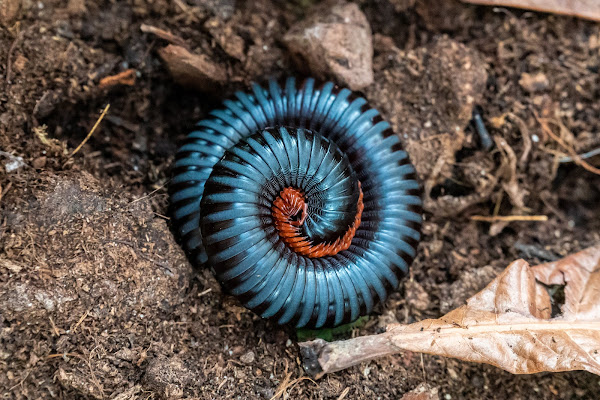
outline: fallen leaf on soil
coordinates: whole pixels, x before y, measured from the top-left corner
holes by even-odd
[[[475,4],[512,7],[527,9],[538,11],[574,16],[593,20],[600,21],[600,3],[596,0],[580,0],[576,1],[570,0],[461,0],[464,2]]]
[[[600,375],[600,244],[556,261],[531,267],[525,260],[514,261],[482,291],[467,300],[467,304],[452,311],[438,319],[430,319],[408,325],[392,324],[385,333],[329,343],[319,339],[300,344],[307,371],[318,376],[350,367],[361,362],[407,350],[490,364],[515,374],[527,374],[545,371],[555,372],[574,370],[584,370]],[[552,306],[546,285],[564,285],[565,301],[559,316],[551,317]]]

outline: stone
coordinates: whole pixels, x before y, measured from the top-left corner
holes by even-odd
[[[254,362],[255,358],[255,355],[253,351],[249,351],[240,357],[240,361],[246,364],[250,364]]]
[[[373,71],[372,66],[373,50],[371,29],[366,17],[355,3],[339,3],[332,6],[318,7],[308,17],[291,28],[284,37],[284,41],[297,65],[303,69],[307,68],[314,77],[321,79],[333,78],[336,82],[353,90],[359,90],[373,83]]]
[[[540,72],[535,74],[523,73],[520,78],[519,83],[522,88],[528,92],[533,93],[542,92],[546,90],[549,85],[549,81],[546,75]]]

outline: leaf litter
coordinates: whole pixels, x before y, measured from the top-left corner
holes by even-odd
[[[456,358],[466,361],[490,364],[515,374],[585,370],[600,376],[600,244],[555,261],[532,267],[523,259],[514,261],[484,289],[467,300],[466,304],[437,319],[428,319],[408,325],[391,323],[384,333],[328,343],[320,339],[300,344],[306,370],[317,377],[353,366],[361,362],[405,351],[418,352]],[[552,317],[552,299],[547,288],[552,285],[564,285],[564,302],[558,316]]]
[[[462,0],[463,2],[482,5],[512,7],[527,9],[544,12],[567,15],[596,21],[600,21],[600,5],[597,1],[591,0],[569,1],[571,0]]]

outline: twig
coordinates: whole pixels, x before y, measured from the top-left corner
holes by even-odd
[[[24,29],[19,32],[17,36],[13,42],[8,52],[7,58],[6,71],[5,79],[7,84],[11,84],[12,66],[12,56],[15,49],[17,45],[22,39],[24,35],[25,31],[29,30],[28,29]]]
[[[539,215],[523,216],[519,215],[499,216],[500,215],[494,216],[490,216],[474,215],[469,218],[474,221],[493,222],[503,221],[503,222],[526,221],[547,221],[548,217],[545,215]]]
[[[107,104],[100,116],[86,137],[76,149],[71,153],[70,157],[73,157],[83,146],[89,139],[93,134],[96,129],[108,111],[110,107],[110,104]]]
[[[290,381],[291,376],[292,372],[288,373],[288,366],[286,360],[286,367],[284,372],[285,376],[284,380],[280,384],[276,392],[269,400],[273,400],[277,399],[284,394],[284,392],[303,380],[309,380],[318,386],[318,385],[314,380],[307,376],[300,377]]]
[[[12,392],[17,386],[21,386],[24,382],[29,376],[31,372],[32,368],[28,369],[24,377],[16,384],[10,388],[9,387],[8,393]]]
[[[540,118],[538,114],[534,110],[534,115],[536,119],[540,124],[543,131],[555,141],[565,150],[567,151],[574,162],[578,165],[591,172],[595,174],[600,175],[600,169],[593,166],[588,163],[579,156],[575,151],[572,146],[569,146],[562,138],[558,136],[552,131],[548,125],[548,122],[544,119]]]
[[[90,352],[86,360],[85,360],[89,368],[92,381],[96,386],[97,389],[99,389],[101,396],[101,398],[104,398],[104,390],[97,377],[94,371],[91,361],[92,356],[94,352],[97,348],[99,346],[95,346]]]
[[[344,390],[337,399],[338,400],[343,400],[348,394],[350,390],[350,387],[346,387]]]
[[[12,182],[9,182],[4,189],[1,185],[0,186],[0,204],[2,199],[5,195],[6,195],[11,188],[12,186]]]
[[[53,335],[58,337],[60,336],[60,332],[58,328],[56,326],[51,316],[49,318],[49,322],[50,320]]]
[[[100,80],[99,85],[101,89],[117,85],[123,85],[132,86],[135,84],[136,76],[136,69],[128,69],[115,75],[105,77]]]
[[[175,4],[177,4],[181,9],[184,13],[189,13],[189,6],[188,6],[180,0],[174,0]]]
[[[75,353],[59,353],[61,354],[56,353],[55,354],[51,354],[47,356],[46,355],[46,359],[49,359],[63,357],[67,357],[67,356],[79,358],[82,360],[86,360],[85,359],[82,355]]]
[[[551,196],[549,191],[545,190],[539,194],[539,197],[547,208],[563,222],[568,224],[569,219],[565,213],[559,209],[557,205],[554,204],[555,200],[553,196]]]
[[[158,191],[166,186],[169,182],[170,181],[167,181],[159,187],[154,190],[153,191],[142,196],[138,198],[131,201],[128,205],[130,205],[137,202],[145,199],[148,198]]]
[[[177,36],[170,32],[154,26],[145,24],[140,25],[140,30],[145,33],[153,34],[158,37],[171,43],[185,47],[186,43],[182,38]]]
[[[73,333],[75,333],[77,329],[80,325],[85,319],[88,315],[89,314],[89,310],[82,315],[72,330]]]
[[[583,159],[587,159],[593,157],[597,155],[600,155],[600,147],[595,149],[594,149],[582,154],[578,155],[579,158],[583,160]],[[568,156],[564,156],[558,161],[561,163],[567,163],[575,161],[572,157]]]
[[[517,158],[515,152],[508,144],[505,139],[499,136],[494,136],[494,140],[497,146],[501,151],[503,158],[502,163],[499,169],[500,174],[504,170],[505,179],[506,181],[502,183],[502,187],[507,194],[508,194],[512,204],[521,209],[525,208],[524,201],[524,196],[528,193],[519,187],[517,176]]]
[[[519,165],[522,169],[526,162],[531,150],[532,146],[532,140],[530,135],[529,130],[525,122],[519,117],[513,113],[509,113],[508,117],[516,122],[519,128],[523,142],[523,150],[521,155],[519,159]]]

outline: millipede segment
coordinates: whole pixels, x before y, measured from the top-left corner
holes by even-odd
[[[281,86],[271,80],[266,88],[253,84],[251,93],[238,92],[233,100],[224,101],[224,109],[212,111],[209,118],[199,122],[178,151],[171,188],[171,202],[174,227],[193,264],[198,267],[210,267],[225,290],[240,299],[244,305],[264,318],[274,318],[278,323],[315,328],[350,322],[372,311],[375,304],[385,300],[406,273],[414,257],[420,236],[421,216],[420,188],[415,178],[415,171],[397,136],[364,99],[330,83],[318,85],[310,78],[298,86],[291,77]]]

